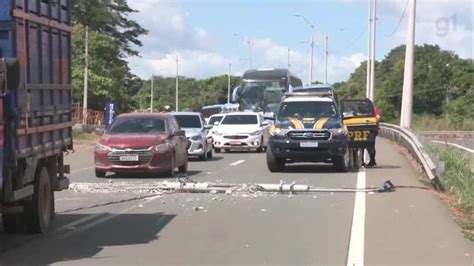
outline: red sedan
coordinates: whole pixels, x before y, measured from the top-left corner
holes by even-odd
[[[107,172],[122,173],[158,173],[165,172],[174,177],[176,166],[181,174],[187,172],[188,161],[187,150],[188,142],[185,136],[185,132],[180,129],[175,119],[172,115],[160,113],[132,113],[118,116],[106,131],[95,148],[95,171],[97,177],[105,177]]]

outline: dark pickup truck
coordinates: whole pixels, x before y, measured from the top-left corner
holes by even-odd
[[[10,233],[20,233],[24,232],[41,233],[45,231],[54,215],[54,192],[68,188],[69,182],[65,175],[69,172],[69,167],[64,164],[64,154],[72,148],[71,41],[70,10],[72,1],[68,0],[47,1],[41,0],[0,0],[0,211],[4,230]]]

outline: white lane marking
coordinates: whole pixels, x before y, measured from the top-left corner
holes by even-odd
[[[245,162],[245,160],[239,160],[230,164],[232,166],[236,166],[240,164]]]
[[[357,266],[364,265],[364,252],[365,224],[366,202],[366,192],[356,192],[353,215],[352,224],[349,247],[348,254],[347,266]],[[366,178],[365,169],[358,172],[357,179],[357,189],[361,189],[365,188]]]
[[[85,167],[87,168],[76,169],[71,171],[71,175],[72,173],[88,170],[93,169],[96,167]]]
[[[461,145],[453,143],[441,141],[432,140],[431,142],[435,143],[451,145],[452,146],[462,149],[471,153],[474,153],[474,150],[472,149],[470,149]]]

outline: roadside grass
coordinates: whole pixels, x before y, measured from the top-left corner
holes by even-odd
[[[79,144],[80,145],[93,145],[97,143],[100,138],[100,136],[94,133],[85,133],[80,130],[73,130],[73,141],[75,145]]]
[[[444,162],[444,171],[441,175],[441,180],[447,193],[446,201],[450,204],[454,212],[457,221],[461,226],[467,238],[474,241],[474,175],[471,171],[470,166],[470,155],[458,149],[451,147],[430,146],[429,149],[439,155],[440,160]]]
[[[413,123],[412,128],[418,131],[450,131],[454,130],[459,131],[474,131],[474,119],[465,119],[456,123],[451,119],[444,117],[439,117],[431,115],[425,115],[414,115],[413,119]]]

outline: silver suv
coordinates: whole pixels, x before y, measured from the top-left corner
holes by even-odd
[[[197,156],[200,160],[204,161],[213,156],[212,144],[212,140],[207,137],[208,131],[212,126],[206,124],[204,119],[201,113],[197,112],[176,112],[172,114],[174,115],[181,129],[182,129],[186,132],[186,136],[188,140],[188,156]]]

